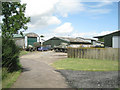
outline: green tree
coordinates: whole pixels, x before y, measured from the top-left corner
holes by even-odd
[[[30,17],[25,17],[25,16],[24,12],[25,14],[26,4],[23,4],[23,5],[18,2],[2,2],[2,16],[4,16],[3,21],[3,23],[1,27],[2,31],[2,37],[12,37],[13,35],[14,34],[18,32],[18,30],[22,29],[26,30],[28,27],[25,25],[30,21]],[[22,34],[22,30],[20,33]]]
[[[104,42],[104,38],[98,38],[98,41]]]
[[[21,69],[20,68],[19,61],[19,47],[17,46],[16,45],[14,40],[12,39],[13,35],[13,34],[17,33],[20,29],[23,29],[23,31],[21,31],[21,35],[22,33],[22,32],[28,28],[26,25],[30,20],[30,17],[26,17],[24,13],[25,13],[26,4],[23,4],[23,5],[18,2],[2,2],[2,15],[4,18],[3,17],[3,22],[1,26],[2,34],[2,66],[6,68],[7,68],[7,70],[11,72],[17,70]]]

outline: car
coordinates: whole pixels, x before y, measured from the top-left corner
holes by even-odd
[[[40,47],[39,46],[38,51],[48,51],[50,49],[46,47]]]

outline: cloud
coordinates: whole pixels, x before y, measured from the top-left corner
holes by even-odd
[[[78,33],[80,32],[76,32],[72,34],[72,37],[86,37],[91,38],[99,33],[93,32],[84,32]]]
[[[110,5],[111,3],[113,3],[108,0],[104,0],[96,5],[88,7],[85,6],[85,3],[80,2],[83,0],[49,0],[51,1],[47,0],[21,0],[22,3],[27,3],[26,10],[26,16],[30,16],[31,17],[31,21],[28,25],[29,27],[29,31],[30,29],[39,30],[44,30],[40,28],[48,27],[50,25],[58,25],[62,23],[62,20],[60,20],[59,16],[65,17],[64,18],[69,16],[69,14],[72,14],[80,12],[86,12],[91,15],[92,13],[93,17],[95,13],[95,16],[97,12],[97,16],[99,14],[105,14],[110,12],[110,9],[105,8],[101,8],[103,7],[101,6]],[[58,27],[53,31],[54,33],[64,35],[62,34],[70,33],[74,33],[71,35],[76,36],[88,36],[86,35],[90,36],[93,34],[89,33],[75,33],[73,32],[74,28],[73,29],[72,23],[67,22]],[[102,2],[104,1],[105,1],[107,2]]]
[[[100,36],[105,35],[116,31],[118,30],[115,30],[111,31],[107,31],[95,32],[80,32],[82,33],[78,32],[75,32],[71,34],[71,37],[83,37],[92,38],[96,36]]]
[[[81,0],[59,0],[59,3],[58,1],[55,7],[56,9],[56,13],[58,13],[64,17],[67,17],[69,13],[74,13],[82,11],[85,9],[84,6],[80,1]]]
[[[92,9],[88,11],[89,13],[96,14],[105,14],[110,12],[112,10],[108,9]]]
[[[26,14],[29,16],[41,15],[50,13],[50,11],[51,13],[54,8],[54,4],[59,0],[50,0],[52,1],[46,0],[39,0],[33,1],[35,0],[28,0],[30,1],[26,0],[21,0],[23,4],[24,3],[27,3],[26,10]]]
[[[63,34],[72,32],[73,30],[72,24],[68,22],[67,22],[62,25],[58,27],[53,31],[56,33],[58,33]]]
[[[119,0],[79,0],[82,2],[119,2]]]
[[[61,21],[57,16],[67,17],[69,15],[67,14],[74,13],[75,13],[83,10],[84,8],[83,4],[81,4],[79,0],[49,0],[51,1],[47,0],[35,0],[37,1],[31,0],[21,0],[22,3],[27,3],[26,10],[26,16],[30,16],[31,18],[31,22],[28,24],[30,28],[34,29],[35,28],[41,28],[46,27],[50,25],[56,25],[61,24]]]
[[[83,5],[80,1],[81,0],[49,0],[51,1],[47,0],[38,0],[34,1],[32,0],[26,1],[28,0],[22,0],[22,3],[27,3],[26,14],[29,16],[39,15],[49,13],[54,14],[52,13],[56,13],[63,16],[69,13],[72,13],[84,10],[84,6]]]
[[[97,4],[93,6],[89,6],[89,7],[94,8],[99,8],[107,5],[111,5],[113,2],[109,0],[100,0],[102,1]]]
[[[50,25],[57,25],[62,23],[62,21],[56,16],[68,17],[70,13],[71,14],[72,14],[85,11],[86,12],[91,13],[92,15],[97,13],[98,14],[96,15],[101,14],[109,13],[111,11],[108,9],[100,9],[100,7],[104,6],[102,5],[107,5],[111,3],[109,0],[101,0],[106,2],[101,2],[97,5],[90,8],[86,8],[86,6],[80,1],[82,0],[49,0],[51,1],[47,0],[35,0],[37,1],[31,0],[21,0],[21,3],[27,3],[26,10],[26,16],[30,16],[31,18],[31,22],[28,24],[30,28],[41,28],[46,27]],[[95,7],[97,8],[92,8]]]
[[[103,31],[97,35],[100,36],[104,35],[114,32],[119,30],[115,30],[111,31]]]
[[[61,23],[61,22],[57,17],[50,15],[45,15],[47,16],[43,15],[37,15],[39,16],[35,16],[31,17],[31,23],[29,23],[29,27],[34,28],[38,28],[45,27],[49,25],[53,25],[56,24],[57,25]]]

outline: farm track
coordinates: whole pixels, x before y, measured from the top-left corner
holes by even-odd
[[[101,72],[82,71],[63,70],[55,70],[55,68],[51,67],[51,64],[56,61],[62,59],[67,58],[67,54],[65,53],[58,53],[51,51],[47,51],[49,52],[33,52],[23,56],[20,59],[20,61],[23,67],[23,71],[20,76],[17,80],[12,87],[13,88],[72,88],[70,87],[74,88],[112,88],[110,89],[107,90],[115,90],[113,88],[118,88],[118,73],[117,71]],[[100,89],[96,89],[94,90],[98,90]],[[90,89],[92,90],[94,89]],[[105,90],[107,89],[103,89]]]
[[[68,84],[66,83],[64,78],[60,73],[55,71],[53,67],[50,66],[52,63],[60,59],[68,57],[66,53],[57,53],[50,51],[46,51],[48,52],[33,52],[23,56],[20,59],[20,61],[23,67],[23,71],[20,76],[17,80],[12,87],[13,88],[69,88]]]

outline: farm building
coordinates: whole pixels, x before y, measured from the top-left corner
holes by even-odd
[[[26,34],[22,34],[24,35],[18,34],[14,34],[14,36],[13,36],[16,44],[21,47],[24,48],[25,48],[29,45],[32,45],[32,47],[34,42],[39,42],[39,36],[37,34],[33,33],[28,33]]]
[[[53,47],[58,46],[62,44],[63,43],[69,45],[75,46],[86,45],[91,45],[91,42],[86,41],[81,38],[76,38],[62,37],[54,37],[50,39],[44,42],[43,41],[43,45],[48,46],[52,48],[55,48]]]
[[[80,39],[88,42],[92,44],[91,45],[95,46],[98,45],[103,45],[104,42],[99,41],[89,38],[88,38],[76,37]]]
[[[93,38],[98,38],[99,41],[104,41],[104,46],[106,47],[119,48],[120,48],[120,30],[113,32],[112,33],[101,36],[97,36]],[[119,44],[119,45],[118,46],[118,44]]]

